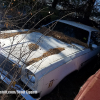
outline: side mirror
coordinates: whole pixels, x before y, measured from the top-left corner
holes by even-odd
[[[97,48],[97,45],[96,44],[92,44],[92,48]]]

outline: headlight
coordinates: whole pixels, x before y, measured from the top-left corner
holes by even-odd
[[[27,69],[25,69],[26,74],[29,81],[33,83],[35,83],[35,77],[34,73],[33,73]]]
[[[28,75],[29,82],[30,81],[33,83],[35,83],[35,77],[32,75]]]

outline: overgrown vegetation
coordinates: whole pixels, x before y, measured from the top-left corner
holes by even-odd
[[[79,2],[74,4],[75,0],[71,0],[72,2],[72,4],[69,2],[66,4],[67,8],[66,10],[56,10],[54,6],[55,5],[54,3],[56,2],[53,2],[53,8],[48,6],[47,5],[47,4],[43,2],[39,2],[39,0],[0,0],[1,4],[0,7],[1,11],[0,15],[1,19],[0,21],[2,25],[3,23],[3,27],[0,27],[0,31],[20,29],[23,32],[19,32],[5,33],[0,32],[0,39],[4,41],[6,39],[8,39],[10,42],[11,46],[9,49],[9,51],[6,56],[8,56],[1,62],[0,66],[2,69],[1,71],[0,69],[1,74],[3,73],[4,69],[6,66],[6,64],[5,64],[12,55],[13,51],[17,48],[18,44],[20,44],[23,39],[22,37],[15,46],[14,43],[16,40],[15,36],[17,35],[26,34],[26,37],[30,32],[37,31],[38,31],[47,36],[51,36],[64,42],[72,44],[70,43],[74,42],[80,44],[88,48],[87,44],[80,42],[80,41],[73,38],[71,38],[62,34],[62,33],[51,30],[53,31],[51,31],[44,27],[40,28],[40,30],[36,29],[38,28],[44,24],[46,24],[56,19],[60,19],[64,18],[70,20],[74,20],[81,16],[82,18],[87,16],[89,19],[89,17],[91,14],[91,10],[95,1],[95,0],[89,0],[84,4],[80,5],[80,3]],[[11,82],[6,88],[5,90],[9,90],[13,89],[10,87],[15,86],[15,84],[21,79],[17,76],[21,73],[21,69],[25,64],[28,65],[32,64],[42,59],[51,55],[57,54],[64,50],[65,49],[60,47],[52,49],[51,49],[43,54],[42,56],[35,58],[30,61],[27,62],[27,60],[31,53],[39,49],[39,47],[38,43],[40,43],[41,37],[40,40],[36,41],[36,43],[34,44],[32,43],[27,45],[30,51],[27,53],[22,49],[25,43],[22,43],[22,47],[17,50],[20,50],[20,57],[17,61],[17,62],[12,64],[12,67],[3,79],[3,81],[6,77],[10,77],[9,73],[14,69],[14,67],[18,67],[19,63],[23,60],[22,57],[23,55],[28,54],[28,55],[25,59],[25,61],[19,69],[17,68],[16,69],[14,74],[13,72],[13,78],[12,76]],[[68,90],[64,90],[65,91],[63,95],[61,92],[62,91],[63,92],[63,86],[59,88],[59,86],[58,84],[58,88],[55,89],[58,91],[51,93],[50,96],[45,99],[45,97],[44,96],[43,100],[66,100],[66,98],[69,100],[73,100],[77,92],[74,93],[74,81],[76,85],[75,89],[78,91],[78,90],[81,86],[84,83],[81,83],[77,84],[76,82],[73,77],[74,76],[77,81],[79,81],[80,79],[85,77],[79,77],[79,80],[76,78],[81,75],[81,72],[83,73],[82,75],[84,75],[85,71],[82,72],[81,70],[78,74],[76,72],[75,76],[73,75],[68,78],[64,80],[64,84]],[[1,96],[1,100],[7,99],[8,97],[8,95],[4,94]],[[4,46],[6,45],[0,42],[0,47],[3,51],[4,50]],[[21,100],[25,99],[21,97],[20,96],[19,94],[17,98],[16,96],[16,100],[20,99]],[[24,29],[30,29],[27,31],[23,31],[23,28]],[[13,41],[10,40],[10,37],[13,37]],[[67,93],[70,97],[67,98],[66,95]],[[51,97],[56,95],[55,94],[55,93],[57,92],[56,97]],[[73,98],[72,97],[71,98],[72,94],[69,93],[73,93]],[[63,2],[67,1],[69,0],[63,0]],[[89,72],[89,69],[87,69],[87,72]],[[87,4],[90,4],[88,7]],[[89,75],[85,76],[88,77],[89,77]],[[3,82],[1,81],[0,81],[1,84]],[[24,75],[20,76],[23,77],[23,76]],[[69,79],[68,80],[68,81],[65,80]],[[86,81],[84,80],[82,80],[82,81]],[[87,9],[82,9],[85,8]],[[24,87],[23,90],[25,87],[24,85]],[[71,91],[70,89],[71,86]],[[49,35],[48,33],[49,31]],[[67,87],[66,85],[67,83]]]

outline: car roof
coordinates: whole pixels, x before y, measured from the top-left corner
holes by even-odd
[[[99,31],[99,30],[93,27],[88,26],[77,22],[64,20],[57,20],[60,22],[73,26],[87,31]]]

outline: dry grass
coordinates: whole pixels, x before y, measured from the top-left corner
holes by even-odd
[[[11,33],[6,33],[0,34],[0,39],[4,39],[16,36],[16,35],[25,34],[27,33],[28,34],[30,33],[26,31],[23,32],[19,32]]]
[[[88,45],[86,43],[82,42],[79,40],[75,38],[70,37],[65,35],[61,32],[55,31],[51,31],[47,33],[46,36],[51,36],[64,42],[69,43],[69,44],[74,43],[84,46],[84,47],[88,48]],[[12,33],[8,33],[0,34],[0,38],[6,39],[5,38],[13,37],[20,34],[28,34],[34,31],[37,32],[39,32],[45,35],[46,34],[44,34],[46,30],[47,30],[49,29],[45,27],[41,27],[38,31],[38,29],[34,29],[33,31],[26,32],[28,31],[20,32]]]
[[[28,45],[29,49],[30,50],[34,51],[38,49],[40,47],[36,44],[31,43],[31,44]]]
[[[50,49],[50,50],[44,53],[43,54],[43,55],[37,58],[34,58],[27,62],[26,61],[26,65],[30,65],[34,63],[40,61],[38,60],[42,60],[42,59],[51,55],[57,54],[66,49],[62,48],[59,47],[59,48]]]
[[[82,42],[79,40],[75,38],[70,37],[65,35],[61,32],[55,31],[51,31],[45,35],[50,36],[51,36],[64,42],[71,44],[72,43],[76,43],[85,47],[88,48],[88,45],[86,43]],[[40,33],[44,34],[44,32],[49,28],[43,27],[41,27],[40,30],[37,31],[42,32]]]

